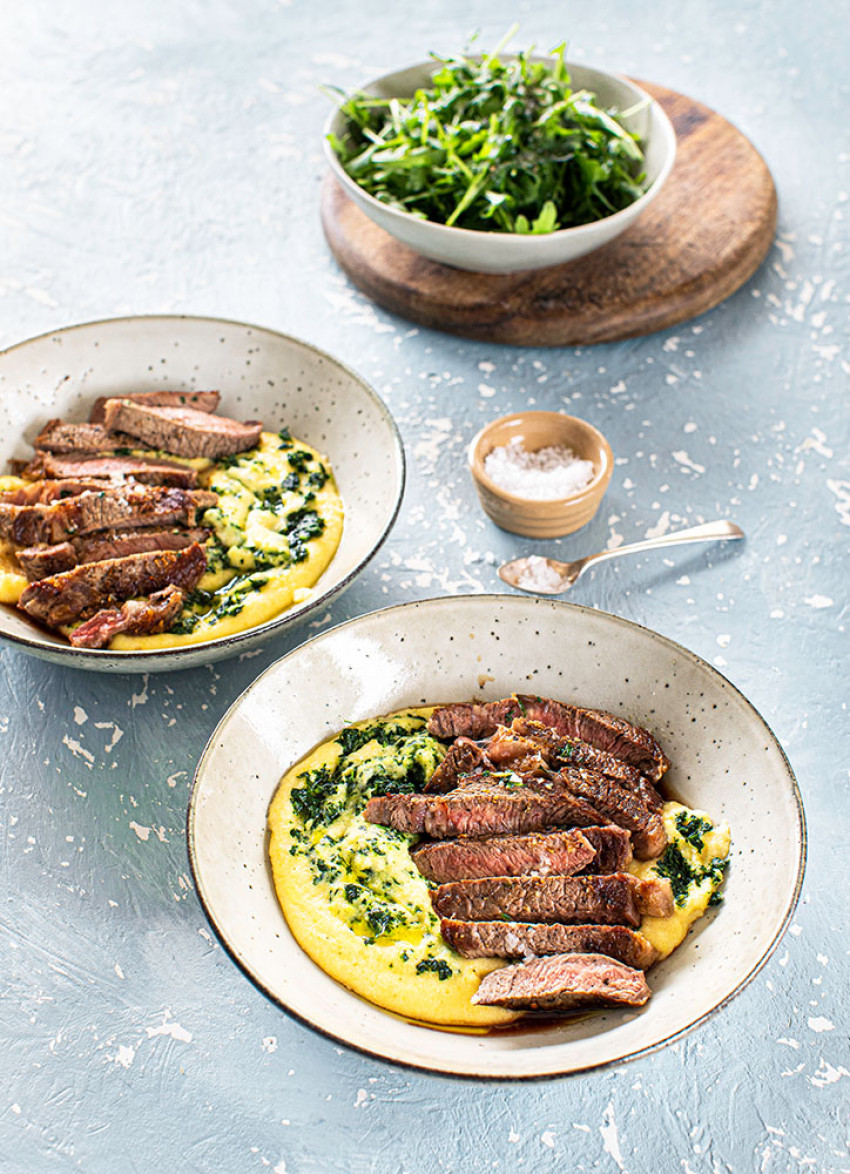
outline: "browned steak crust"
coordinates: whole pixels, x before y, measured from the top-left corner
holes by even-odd
[[[26,587],[17,605],[20,609],[50,627],[59,627],[106,607],[159,591],[171,584],[186,592],[191,591],[204,573],[207,563],[205,550],[198,543],[182,551],[154,551],[101,562],[84,564],[66,572],[40,580]]]
[[[565,954],[541,958],[496,970],[484,977],[472,1001],[478,1004],[539,1011],[561,1011],[587,1005],[642,1006],[649,998],[651,993],[642,972],[601,954]]]
[[[432,905],[440,917],[473,921],[506,919],[515,921],[616,924],[638,927],[642,913],[668,917],[673,911],[672,894],[668,880],[640,880],[627,873],[574,877],[552,876],[499,877],[451,882],[439,886],[431,892]]]
[[[441,923],[441,935],[456,952],[467,958],[497,957],[504,958],[520,958],[565,953],[597,953],[606,955],[637,969],[647,969],[657,958],[657,952],[650,942],[639,933],[623,926],[582,924],[534,923],[507,921],[466,921],[443,919]]]
[[[420,845],[411,850],[411,857],[419,870],[429,881],[442,882],[483,877],[559,874],[572,875],[589,865],[595,859],[595,849],[578,829],[568,831],[446,840]]]
[[[202,457],[212,459],[252,449],[257,445],[262,429],[261,422],[242,423],[195,409],[150,406],[128,399],[116,399],[107,402],[104,409],[104,420],[107,428],[125,432],[142,440],[154,447],[182,457]]]

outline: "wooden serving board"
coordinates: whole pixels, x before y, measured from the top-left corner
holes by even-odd
[[[614,341],[667,328],[697,316],[727,298],[753,274],[765,256],[774,238],[777,208],[776,191],[766,164],[749,140],[716,112],[688,97],[656,85],[637,82],[660,102],[676,130],[678,150],[675,165],[662,192],[629,230],[607,246],[571,263],[504,276],[470,273],[428,260],[394,239],[362,213],[329,173],[322,192],[322,225],[333,254],[350,279],[380,306],[420,324],[475,339],[520,345],[571,346]]]

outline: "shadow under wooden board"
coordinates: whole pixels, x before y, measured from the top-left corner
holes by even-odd
[[[745,136],[714,111],[688,97],[651,83],[637,82],[660,102],[677,132],[677,160],[662,192],[629,230],[607,246],[568,264],[503,276],[470,273],[427,260],[386,233],[361,212],[329,173],[322,192],[322,224],[331,250],[344,271],[360,289],[384,308],[422,325],[479,340],[530,346],[582,345],[615,341],[664,329],[696,317],[733,294],[756,271],[774,239],[777,210],[776,190],[764,160]]]

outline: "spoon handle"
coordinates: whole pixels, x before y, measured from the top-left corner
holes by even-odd
[[[681,544],[728,539],[740,539],[745,537],[744,532],[732,522],[719,520],[624,546],[600,552],[584,559],[582,570],[592,564],[625,555]]]

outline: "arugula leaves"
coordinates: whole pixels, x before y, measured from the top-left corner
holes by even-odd
[[[601,219],[633,203],[643,192],[643,154],[637,139],[618,122],[615,113],[598,107],[593,93],[572,90],[561,44],[546,62],[532,61],[529,49],[504,62],[495,51],[479,59],[464,55],[440,58],[429,89],[417,91],[411,99],[379,98],[358,92],[341,104],[348,126],[342,138],[330,134],[329,141],[350,177],[381,202],[435,222],[474,230],[543,234]]]

